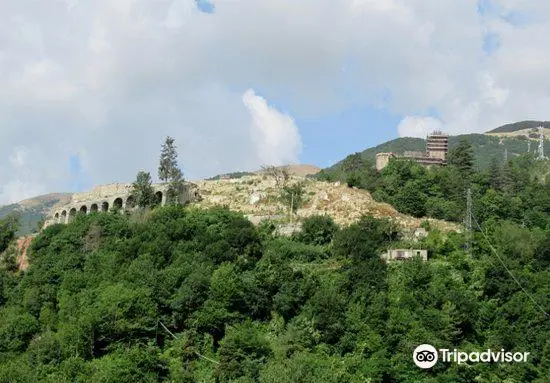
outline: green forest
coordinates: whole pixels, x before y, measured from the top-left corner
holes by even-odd
[[[409,162],[394,161],[379,174],[359,156],[349,156],[341,173],[320,175],[330,179],[343,178],[350,186],[368,188],[377,199],[391,201],[399,210],[418,216],[431,216],[459,222],[464,218],[466,189],[472,190],[475,223],[473,232],[445,234],[425,224],[429,235],[413,244],[400,236],[399,228],[387,220],[366,216],[348,227],[338,227],[329,216],[315,216],[304,220],[301,232],[287,238],[274,235],[275,224],[266,222],[256,227],[242,215],[222,207],[206,210],[179,205],[143,209],[127,215],[113,212],[78,215],[69,225],[50,225],[33,240],[29,252],[30,268],[17,272],[5,260],[0,269],[0,382],[260,382],[264,383],[373,382],[548,382],[550,371],[550,295],[550,197],[545,165],[526,156],[503,164],[494,162],[488,171],[478,172],[472,164],[472,154],[466,146],[452,154],[449,167],[425,169]],[[531,353],[527,363],[439,363],[429,370],[419,369],[412,360],[413,349],[422,343],[466,351],[505,350]],[[428,250],[429,261],[383,262],[379,255],[388,248],[412,246]],[[13,221],[0,223],[4,245],[13,239],[14,226]]]

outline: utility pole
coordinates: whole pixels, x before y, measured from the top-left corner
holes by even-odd
[[[293,219],[293,211],[294,197],[294,193],[291,193],[291,198],[290,215],[290,222],[292,225]]]
[[[466,251],[470,253],[472,238],[472,199],[471,188],[468,188],[467,195],[467,211],[466,216],[464,222],[464,224],[467,230],[467,236]]]
[[[539,128],[540,135],[539,140],[539,145],[536,159],[539,160],[543,160],[547,159],[547,158],[544,153],[544,129],[541,125]]]

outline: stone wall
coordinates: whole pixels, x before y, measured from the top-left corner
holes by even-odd
[[[423,261],[427,261],[428,257],[427,250],[417,249],[389,249],[387,252],[381,255],[381,258],[387,261],[396,261],[412,259],[415,257],[420,257]]]
[[[55,223],[68,223],[77,214],[88,214],[96,212],[106,212],[114,208],[124,211],[133,210],[136,206],[134,197],[132,194],[132,184],[116,183],[96,187],[90,191],[77,193],[73,194],[70,202],[65,204],[53,206],[44,224],[44,228]],[[178,203],[186,203],[196,201],[200,199],[199,191],[197,185],[185,182],[183,191],[178,197]],[[157,200],[160,205],[165,205],[168,186],[167,184],[154,184],[153,187]]]
[[[378,153],[376,156],[376,168],[379,172],[380,171],[385,168],[388,164],[390,159],[395,157],[397,156],[393,153]]]

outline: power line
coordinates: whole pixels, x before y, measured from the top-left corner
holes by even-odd
[[[195,351],[194,350],[194,354],[203,359],[211,362],[216,364],[220,364],[221,363],[217,361],[207,357]],[[168,332],[173,338],[177,340],[178,339],[163,323],[159,320],[158,322],[166,332]]]
[[[476,218],[472,214],[472,217],[477,227],[483,235],[487,243],[501,264],[507,272],[512,278],[520,288],[539,309],[546,317],[550,317],[550,314],[544,310],[544,309],[527,290],[523,287],[519,281],[512,273],[508,268],[494,247],[491,243],[488,237],[484,231],[479,224]]]
[[[544,129],[541,125],[539,128],[540,137],[539,138],[539,146],[537,152],[537,160],[543,160],[547,159],[547,158],[544,153],[544,138],[545,140],[544,133]]]

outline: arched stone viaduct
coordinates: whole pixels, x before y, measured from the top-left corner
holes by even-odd
[[[132,194],[132,184],[112,184],[108,185],[101,185],[88,192],[79,193],[75,193],[68,204],[54,206],[51,210],[49,216],[45,222],[44,227],[57,223],[68,223],[78,214],[89,214],[97,212],[107,212],[114,208],[122,212],[133,210],[136,206],[135,198]],[[197,185],[185,182],[183,193],[178,196],[178,203],[184,203],[191,202],[200,199]],[[162,206],[166,204],[166,200],[168,185],[164,184],[154,184],[153,187],[155,194],[156,203]]]

